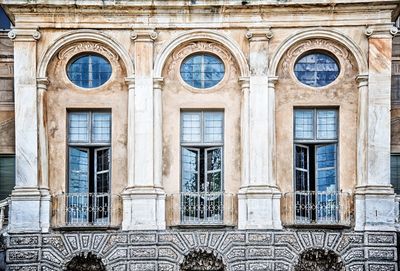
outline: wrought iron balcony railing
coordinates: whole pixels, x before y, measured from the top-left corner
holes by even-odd
[[[7,225],[8,225],[9,211],[10,198],[8,197],[0,201],[0,230]]]
[[[108,226],[111,224],[112,204],[120,201],[119,196],[106,193],[67,193],[65,194],[61,194],[54,196],[54,203],[53,214],[55,217],[55,226]]]
[[[234,194],[219,192],[181,192],[183,193],[169,195],[167,199],[167,211],[168,209],[167,217],[171,225],[233,225],[234,214],[236,202],[236,197]]]
[[[332,225],[351,226],[351,210],[352,198],[350,193],[334,191],[330,192],[300,191],[285,193],[282,199],[283,210],[282,215],[283,224],[288,225]]]

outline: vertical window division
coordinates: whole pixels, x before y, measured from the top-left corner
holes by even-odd
[[[336,109],[312,109],[294,109],[294,179],[296,222],[335,222],[338,218],[338,197],[337,174],[337,157],[338,135],[338,113]]]
[[[223,112],[213,111],[203,111],[199,112],[181,112],[181,221],[186,224],[195,223],[221,223],[223,219],[223,139],[224,116]]]
[[[110,201],[111,139],[111,113],[107,112],[68,112],[68,145],[69,167],[68,190],[67,200],[68,204],[67,209],[67,219],[69,224],[105,224],[109,223]]]

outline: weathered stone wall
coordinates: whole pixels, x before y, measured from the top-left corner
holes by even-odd
[[[68,264],[73,257],[82,253],[92,253],[101,259],[107,270],[121,271],[125,270],[136,271],[179,271],[179,266],[190,252],[202,250],[212,252],[221,257],[228,271],[245,271],[292,270],[298,261],[301,253],[311,248],[317,248],[329,250],[339,255],[347,270],[356,271],[397,271],[397,251],[396,247],[397,239],[395,233],[357,232],[346,230],[246,231],[202,230],[195,231],[187,230],[170,230],[155,232],[118,232],[114,231],[68,232],[55,232],[48,234],[13,234],[7,237],[7,260],[9,270],[40,270],[45,271],[60,270]]]

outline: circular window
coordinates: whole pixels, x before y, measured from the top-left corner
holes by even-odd
[[[188,56],[182,63],[180,70],[181,77],[186,83],[195,88],[203,89],[210,88],[216,85],[223,79],[225,71],[224,65],[221,59],[216,56],[211,54],[204,53],[202,54],[196,54]]]
[[[87,88],[94,88],[98,87],[102,85],[110,78],[112,69],[109,61],[105,58],[99,55],[95,54],[84,54],[72,59],[67,68],[67,74],[69,79],[75,84],[80,87]]]
[[[317,52],[311,52],[313,53],[308,53],[299,58],[294,67],[294,72],[298,80],[304,84],[309,86],[316,87],[322,87],[327,85],[334,81],[338,76],[340,71],[338,63],[333,57],[325,53]]]

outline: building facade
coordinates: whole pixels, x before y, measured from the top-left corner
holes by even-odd
[[[12,24],[0,33],[0,191],[4,196],[0,204],[4,261],[8,270],[135,270],[139,271],[194,270],[397,270],[398,266],[397,239],[399,201],[396,196],[400,175],[398,120],[400,42],[398,34],[400,6],[398,0],[281,1],[277,0],[243,1],[226,0],[126,1],[46,1],[0,0],[1,7]]]

